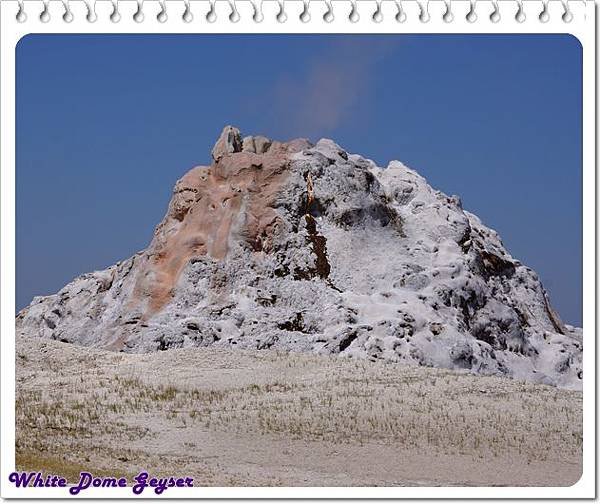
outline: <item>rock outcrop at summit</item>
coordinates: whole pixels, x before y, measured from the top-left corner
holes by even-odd
[[[142,352],[208,345],[318,352],[466,370],[477,373],[503,375],[570,388],[581,388],[582,330],[560,322],[536,273],[509,255],[496,232],[462,208],[460,199],[432,189],[422,177],[396,160],[383,169],[357,155],[349,154],[330,140],[278,142],[259,136],[242,137],[238,129],[227,126],[213,148],[211,165],[194,167],[176,182],[169,208],[147,249],[103,271],[83,274],[53,296],[37,297],[16,316],[17,333],[126,352]]]

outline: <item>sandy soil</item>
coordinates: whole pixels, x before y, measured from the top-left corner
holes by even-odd
[[[132,475],[145,468],[158,475],[193,475],[196,486],[351,486],[440,485],[571,485],[580,478],[582,461],[582,393],[494,377],[480,377],[451,371],[313,355],[221,350],[206,348],[179,350],[139,355],[106,352],[48,340],[22,338],[17,341],[17,466],[21,469],[61,473],[74,480],[81,469],[100,475]]]

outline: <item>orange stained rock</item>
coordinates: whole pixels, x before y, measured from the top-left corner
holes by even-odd
[[[220,261],[226,257],[232,239],[245,242],[256,251],[269,251],[278,220],[277,212],[272,208],[276,195],[289,174],[289,155],[305,147],[304,143],[295,142],[286,144],[274,142],[266,153],[236,152],[225,155],[209,167],[195,167],[177,182],[167,214],[157,229],[149,249],[149,255],[137,279],[133,294],[133,303],[145,305],[145,319],[153,315],[169,302],[180,274],[191,258],[206,255]]]

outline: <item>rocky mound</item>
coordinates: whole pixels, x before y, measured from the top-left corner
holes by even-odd
[[[194,167],[176,183],[166,216],[156,229],[149,248],[105,270],[82,275],[54,295],[36,298],[16,316],[17,333],[127,352],[141,352],[210,345],[317,352],[469,370],[477,373],[503,375],[571,388],[581,388],[582,330],[563,324],[552,308],[537,274],[509,255],[496,232],[486,227],[476,216],[462,209],[460,198],[433,190],[422,177],[396,160],[383,169],[361,156],[348,154],[331,140],[320,140],[315,146],[304,140],[281,143],[260,136],[242,138],[238,129],[226,126],[213,149],[211,165]]]

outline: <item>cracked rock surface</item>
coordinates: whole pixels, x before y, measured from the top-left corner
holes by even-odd
[[[212,150],[212,165],[195,167],[176,182],[169,208],[147,249],[105,270],[81,275],[53,296],[37,297],[16,316],[17,333],[126,352],[142,352],[208,345],[260,349],[269,348],[343,355],[465,370],[475,373],[501,375],[567,388],[582,389],[582,330],[563,323],[553,308],[536,273],[509,255],[497,233],[461,207],[460,199],[432,189],[422,177],[396,160],[383,169],[361,156],[349,154],[331,140],[278,142],[262,137],[243,137],[235,127],[227,126]]]

